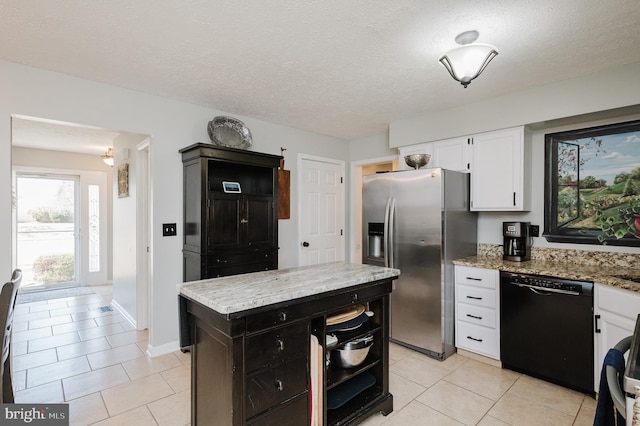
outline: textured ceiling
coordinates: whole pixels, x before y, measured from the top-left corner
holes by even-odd
[[[4,0],[0,1],[0,59],[70,75],[346,139],[351,139],[387,131],[389,122],[545,84],[640,60],[640,0],[496,0],[492,1],[374,0],[186,0],[182,1],[132,0]],[[479,42],[494,44],[500,53],[467,89],[454,81],[436,60],[445,50],[455,47],[454,36],[470,28],[480,31]]]

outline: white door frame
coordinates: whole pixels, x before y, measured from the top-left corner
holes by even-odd
[[[329,158],[299,153],[297,159],[298,180],[297,178],[298,196],[297,208],[298,216],[298,233],[297,237],[298,245],[297,257],[298,255],[297,265],[300,265],[300,261],[302,258],[302,231],[302,202],[304,198],[302,195],[303,185],[302,164],[304,160],[307,160],[321,162],[337,165],[341,167],[341,176],[345,176],[345,161]],[[346,209],[346,191],[343,190],[341,203]],[[343,207],[341,214],[341,221],[346,227],[345,210]],[[345,247],[343,247],[343,253],[346,259],[347,248],[345,242]],[[344,240],[346,243],[346,237]]]
[[[391,162],[399,160],[397,156],[387,156],[371,159],[350,162],[350,191],[351,199],[349,227],[349,261],[352,263],[362,263],[362,255],[361,251],[362,241],[362,171],[364,166],[372,165]]]
[[[152,271],[151,267],[152,257],[150,252],[152,235],[149,228],[151,223],[151,197],[150,184],[151,180],[150,157],[150,139],[148,138],[138,144],[135,151],[137,168],[136,183],[137,187],[136,194],[136,206],[137,216],[136,237],[138,250],[136,280],[136,326],[139,331],[149,328],[151,323],[150,318],[152,314],[151,293],[151,285]]]

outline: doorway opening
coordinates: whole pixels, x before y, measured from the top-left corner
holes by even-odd
[[[23,271],[22,290],[33,290],[75,286],[79,284],[78,275],[79,218],[78,209],[78,177],[49,174],[38,174],[21,172],[16,174],[15,196],[16,218],[16,257],[17,267]]]

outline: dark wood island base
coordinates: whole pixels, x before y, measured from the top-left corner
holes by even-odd
[[[180,286],[179,302],[180,314],[180,345],[190,348],[192,356],[191,403],[192,425],[310,425],[314,400],[317,405],[316,413],[320,425],[356,425],[377,411],[388,415],[393,409],[393,398],[389,391],[389,296],[392,290],[392,281],[400,272],[396,270],[371,266],[338,263],[310,267],[264,272],[186,283]],[[346,343],[367,336],[373,336],[374,342],[364,362],[353,368],[341,368],[333,362],[327,362],[331,350],[342,347]],[[326,318],[358,305],[364,305],[370,316],[368,321],[353,330],[327,333]],[[248,294],[241,302],[216,303],[233,292],[234,280],[240,294],[254,286],[273,284],[268,297]],[[325,283],[319,283],[317,277],[327,265],[333,269]],[[327,347],[326,334],[333,334],[339,341]],[[345,274],[344,287],[335,281],[339,274]],[[298,282],[302,276],[308,277],[308,285]],[[314,391],[320,394],[312,398]]]

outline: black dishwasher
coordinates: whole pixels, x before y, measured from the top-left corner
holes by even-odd
[[[501,272],[500,335],[501,360],[503,367],[552,382],[585,393],[594,394],[593,283],[536,275],[529,275]]]

